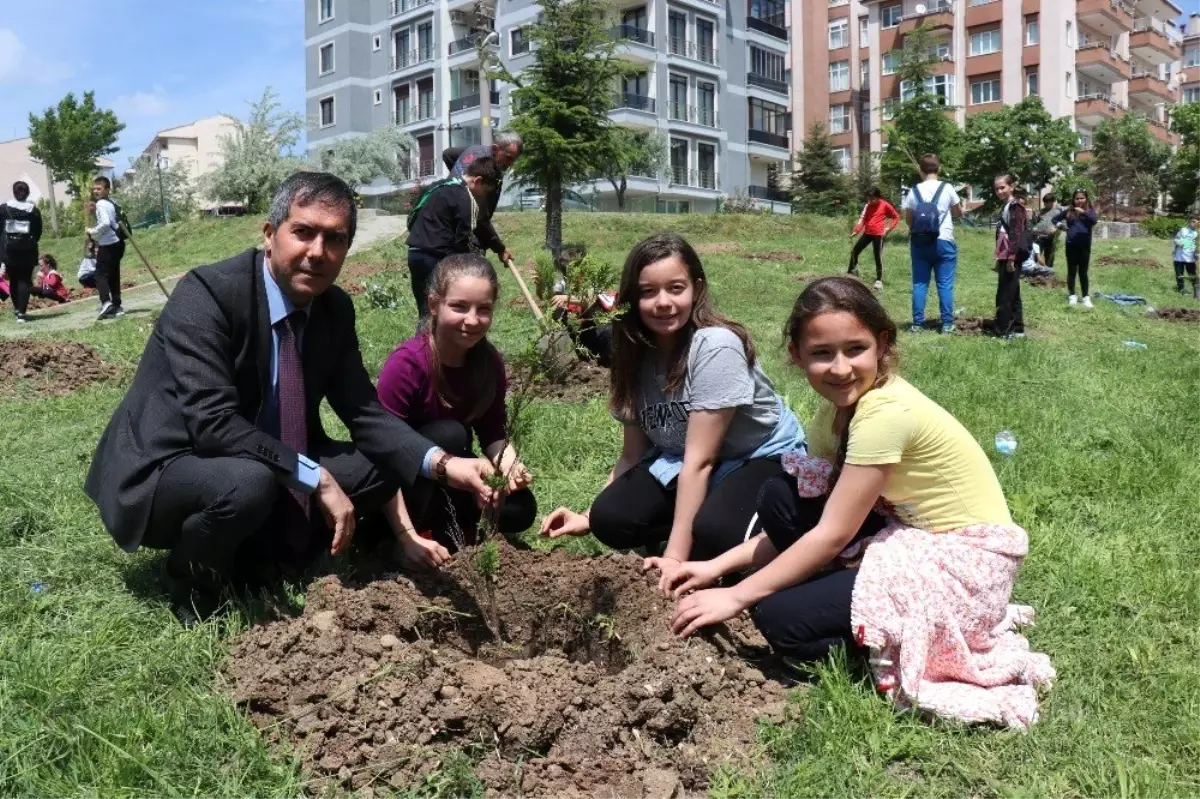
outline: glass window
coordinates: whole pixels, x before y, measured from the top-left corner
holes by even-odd
[[[784,55],[751,45],[750,49],[751,69],[752,73],[775,80],[783,81],[786,67]]]
[[[750,112],[750,129],[781,135],[786,135],[788,126],[788,112],[787,107],[755,98],[749,98]]]
[[[884,100],[881,110],[882,119],[885,121],[889,121],[894,119],[898,102],[897,98],[892,97]]]
[[[881,21],[881,27],[886,29],[898,26],[902,20],[903,16],[903,4],[896,4],[882,8],[880,13]]]
[[[1068,48],[1074,48],[1076,44],[1073,38],[1073,24],[1071,20],[1066,20],[1065,22],[1066,44]]]
[[[970,39],[970,44],[969,55],[974,56],[999,52],[1001,48],[1001,33],[999,28],[989,30],[971,34]]]
[[[869,18],[865,16],[859,18],[859,46],[864,48],[869,46]]]
[[[838,167],[841,172],[846,173],[850,172],[851,166],[851,157],[850,148],[846,147],[841,147],[837,148],[833,148],[831,152],[838,163]]]
[[[894,51],[886,53],[882,55],[882,75],[894,75],[899,65],[899,55]]]
[[[849,20],[844,18],[829,23],[828,28],[828,41],[829,49],[836,49],[849,46]]]
[[[334,71],[334,43],[328,43],[320,47],[319,52],[319,74],[324,75]]]
[[[318,7],[319,5],[318,22],[326,22],[333,18],[334,14],[334,0],[319,0]]]
[[[1183,90],[1183,101],[1186,103],[1200,102],[1200,87],[1188,87]]]
[[[1036,69],[1027,70],[1026,77],[1026,95],[1038,95],[1039,91],[1039,75]]]
[[[977,81],[971,83],[971,104],[974,105],[1001,101],[1001,83],[999,79],[988,79],[990,80]]]
[[[523,28],[518,27],[513,29],[510,33],[510,40],[511,54],[514,56],[529,52],[529,43],[527,39]]]
[[[671,75],[669,82],[670,102],[668,118],[679,120],[688,120],[687,105],[688,83],[686,77]]]
[[[383,91],[380,89],[375,89],[373,95],[373,105],[381,105],[383,98]]]
[[[1037,15],[1030,15],[1026,20],[1025,30],[1026,30],[1025,42],[1027,46],[1039,45],[1040,37],[1039,23]]]
[[[925,78],[924,85],[926,90],[936,95],[941,105],[951,105],[954,101],[955,75],[935,75]],[[914,88],[909,81],[901,81],[901,99],[905,101],[912,99],[915,95]]]
[[[1073,76],[1071,72],[1067,70],[1065,79],[1066,93],[1069,98],[1073,96],[1074,81],[1073,83]]]
[[[835,134],[847,132],[850,130],[850,107],[845,104],[830,105],[829,114],[829,134]]]
[[[372,48],[373,51],[380,51],[382,44],[382,37],[378,35],[373,37]]]
[[[319,104],[320,127],[328,127],[335,124],[335,99],[331,97],[320,99]]]
[[[850,87],[850,74],[849,61],[844,60],[831,63],[829,67],[829,90],[832,92],[848,90]]]
[[[870,63],[869,59],[863,59],[860,63],[860,88],[864,89],[869,86],[870,72]]]
[[[1186,67],[1200,66],[1200,45],[1192,45],[1185,48],[1183,62]]]
[[[871,118],[871,112],[869,107],[863,107],[860,111],[859,133],[867,133],[872,129]]]
[[[749,0],[749,15],[755,18],[780,27],[786,27],[785,0]]]

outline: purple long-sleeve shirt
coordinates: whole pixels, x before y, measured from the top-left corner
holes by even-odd
[[[505,408],[506,386],[503,361],[497,353],[500,380],[492,403],[478,419],[467,422],[465,409],[448,406],[438,398],[433,373],[432,355],[427,333],[420,333],[399,346],[390,354],[379,375],[377,386],[379,400],[386,409],[406,422],[416,430],[434,421],[453,420],[461,423],[474,433],[483,449],[498,441],[505,440],[506,412]],[[468,396],[467,377],[464,367],[450,367],[442,365],[450,394],[460,397]]]

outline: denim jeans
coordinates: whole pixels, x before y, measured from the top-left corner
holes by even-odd
[[[911,244],[910,249],[912,268],[913,291],[912,300],[912,321],[914,325],[923,325],[925,317],[925,308],[927,293],[931,275],[935,277],[936,281],[942,327],[953,325],[954,315],[954,284],[957,262],[957,248],[955,242],[938,239],[933,245]]]

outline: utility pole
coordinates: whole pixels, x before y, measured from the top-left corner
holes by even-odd
[[[165,199],[165,195],[163,186],[162,167],[162,156],[160,154],[156,156],[156,162],[158,182],[160,197],[160,206],[164,224],[170,224],[169,211]]]
[[[57,212],[57,201],[55,195],[54,179],[49,165],[45,165],[46,176],[47,180],[47,195],[49,202],[51,225],[54,235],[57,239],[60,233]]]
[[[478,48],[480,63],[479,82],[481,117],[481,144],[486,147],[490,147],[493,143],[492,132],[492,120],[490,80],[488,76],[488,66],[491,55],[489,45],[500,42],[498,35],[493,29],[481,38]]]

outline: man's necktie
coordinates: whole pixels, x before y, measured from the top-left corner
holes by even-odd
[[[280,441],[300,455],[307,455],[307,413],[304,381],[299,346],[299,339],[307,318],[305,313],[297,311],[275,325],[279,340],[278,369],[278,408]],[[309,521],[310,496],[303,491],[289,490],[283,499],[286,539],[295,555],[304,555],[308,549],[311,532]]]

